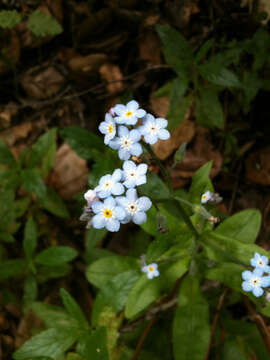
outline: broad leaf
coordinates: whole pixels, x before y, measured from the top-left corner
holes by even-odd
[[[27,275],[27,276],[24,280],[24,292],[23,297],[24,309],[27,310],[28,310],[30,305],[37,299],[38,293],[38,286],[36,278],[32,273],[31,273]]]
[[[218,93],[212,88],[202,88],[200,92],[200,98],[196,102],[196,119],[200,125],[212,128],[216,127],[219,128],[223,128],[224,123],[223,114],[223,110],[220,102],[218,97]]]
[[[79,349],[80,349],[79,353],[83,356],[83,359],[88,360],[109,360],[109,357],[107,349],[108,340],[107,336],[107,332],[105,327],[101,327],[84,336],[80,339]]]
[[[206,300],[201,293],[200,286],[198,279],[190,276],[187,276],[182,282],[179,293],[179,304],[175,314],[173,325],[173,337],[174,359],[177,360],[204,360],[209,345],[210,339],[209,308]]]
[[[15,260],[10,260],[4,261],[0,263],[0,281],[9,279],[11,277],[23,276],[27,266],[26,261],[21,259],[13,259]]]
[[[46,36],[50,35],[52,36],[60,34],[63,31],[62,27],[55,18],[49,15],[43,11],[39,9],[37,9],[31,13],[28,19],[27,27],[34,35],[39,36]]]
[[[79,337],[80,333],[77,329],[61,327],[62,328],[52,328],[32,337],[18,350],[12,355],[15,360],[29,360],[29,358],[42,357],[48,357],[55,358],[62,354],[72,346]]]
[[[0,164],[3,164],[9,167],[13,167],[16,166],[16,161],[8,147],[1,139],[0,142]],[[1,13],[3,12],[0,12],[0,24],[1,22]],[[1,27],[1,23],[0,25]]]
[[[52,246],[42,251],[36,256],[35,261],[36,262],[43,265],[50,266],[55,266],[64,264],[70,261],[71,261],[78,256],[78,253],[73,248],[66,246]]]
[[[14,10],[4,10],[0,11],[0,27],[4,28],[8,28],[11,29],[16,25],[22,21],[22,17],[20,13],[18,11]]]
[[[230,88],[233,87],[239,88],[243,87],[237,76],[230,70],[225,67],[210,60],[204,64],[200,65],[198,68],[201,75],[207,80],[211,83],[217,85]]]
[[[74,299],[64,288],[60,289],[60,294],[65,308],[71,317],[73,317],[78,323],[79,327],[81,327],[87,329],[89,328],[89,325],[80,307]]]
[[[151,263],[154,261],[155,261],[168,250],[169,246],[168,240],[164,237],[160,237],[152,242],[149,246],[147,250],[146,256],[146,260],[147,264]]]
[[[38,171],[38,169],[27,169],[23,170],[22,174],[23,182],[23,186],[25,190],[35,195],[39,198],[44,198],[46,195],[47,189]]]
[[[261,227],[261,215],[259,211],[254,209],[247,209],[240,212],[226,219],[215,229],[215,233],[220,234],[224,236],[233,238],[239,241],[246,243],[253,243],[255,242]]]
[[[60,133],[63,138],[68,145],[75,151],[76,151],[79,156],[87,160],[92,159],[100,160],[100,153],[103,153],[105,150],[105,146],[101,138],[91,132],[75,126],[71,127],[67,127],[61,130]]]
[[[201,203],[201,197],[204,192],[208,190],[211,191],[213,190],[213,186],[212,186],[210,178],[210,174],[212,163],[211,161],[202,166],[200,169],[196,171],[192,178],[192,182],[191,187],[189,193],[189,200],[193,203]]]
[[[115,276],[119,274],[130,270],[134,270],[138,269],[138,263],[136,259],[131,257],[125,257],[114,255],[115,256],[110,256],[102,258],[96,261],[87,267],[86,274],[88,281],[97,287],[101,288],[110,280]]]
[[[49,188],[47,188],[46,195],[41,198],[38,199],[38,203],[39,203],[41,207],[47,210],[53,214],[60,217],[65,218],[69,218],[69,213],[67,208],[65,204],[61,198],[53,189]]]

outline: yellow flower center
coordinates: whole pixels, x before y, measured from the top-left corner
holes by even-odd
[[[105,182],[105,186],[107,189],[110,185],[111,184],[107,182],[106,184]]]
[[[155,269],[151,266],[149,266],[148,270],[151,272],[155,271],[153,270]]]
[[[133,114],[133,112],[132,111],[128,111],[128,113],[127,111],[125,115],[128,117],[132,116]]]
[[[208,196],[204,195],[202,197],[204,200],[208,198],[206,197]]]
[[[108,218],[112,217],[112,211],[109,209],[105,209],[104,211],[104,215],[107,219]]]
[[[113,129],[113,125],[109,125],[108,130],[109,133],[112,133]]]

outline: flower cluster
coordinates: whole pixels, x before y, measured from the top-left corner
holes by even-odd
[[[119,158],[124,161],[122,169],[117,169],[111,174],[107,174],[101,177],[97,186],[94,190],[88,190],[84,196],[88,203],[80,220],[88,220],[87,227],[91,226],[97,229],[105,228],[110,231],[115,232],[119,230],[120,224],[124,224],[131,221],[137,224],[143,224],[147,219],[146,211],[151,207],[152,203],[150,199],[144,196],[138,197],[137,191],[136,187],[146,183],[146,175],[148,166],[144,163],[137,165],[129,158],[133,156],[139,157],[143,153],[142,145],[138,142],[143,138],[145,142],[153,145],[158,139],[165,140],[169,138],[170,134],[165,128],[167,125],[167,120],[160,118],[155,118],[151,114],[147,114],[145,110],[139,108],[139,104],[133,100],[124,105],[118,104],[105,115],[105,121],[101,122],[99,126],[100,132],[104,134],[104,143],[113,149],[118,151]],[[137,128],[130,128],[136,126],[140,118],[142,122]]]
[[[242,273],[242,280],[243,278],[242,286],[243,290],[247,292],[252,292],[255,297],[259,297],[263,295],[264,291],[263,288],[266,288],[270,286],[270,267],[268,264],[268,258],[257,253],[255,253],[254,257],[250,261],[250,263],[254,268],[253,272],[248,270]]]
[[[222,197],[217,193],[209,192],[211,191],[206,191],[206,192],[202,194],[201,199],[201,203],[204,204],[208,202],[212,203],[213,204],[217,204],[221,202],[222,201]]]

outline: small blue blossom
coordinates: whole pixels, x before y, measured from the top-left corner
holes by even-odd
[[[165,119],[161,118],[157,118],[155,119],[151,114],[147,114],[143,119],[143,125],[138,128],[140,132],[144,137],[145,142],[150,144],[152,145],[156,143],[158,139],[165,140],[169,139],[170,135],[169,131],[164,128],[167,127],[168,123],[169,122]]]
[[[139,131],[134,129],[130,131],[129,131],[127,127],[123,126],[119,126],[118,131],[118,133],[119,137],[118,137],[113,140],[109,142],[109,146],[113,149],[118,150],[118,154],[120,159],[123,160],[127,160],[129,159],[131,155],[138,156],[142,155],[142,148],[140,144],[137,142],[141,139],[141,135]]]
[[[115,119],[116,123],[121,124],[131,125],[135,125],[137,122],[138,118],[140,118],[144,117],[146,113],[144,109],[139,109],[139,105],[135,100],[131,100],[133,101],[128,102],[126,106],[121,104],[117,104],[114,108],[114,113],[116,114]]]
[[[242,289],[247,292],[252,292],[255,297],[259,297],[263,295],[263,287],[268,287],[270,284],[270,276],[267,276],[263,277],[263,270],[257,268],[253,270],[253,272],[247,270],[242,273],[242,279],[244,280],[242,283]]]
[[[113,232],[117,232],[120,227],[120,221],[124,219],[126,215],[125,210],[121,206],[117,206],[115,199],[112,197],[108,197],[103,202],[97,201],[92,204],[92,210],[96,214],[92,219],[92,226],[97,229],[105,228],[109,231]]]
[[[124,190],[125,190],[123,185],[118,181],[121,181],[122,177],[122,170],[118,169],[116,169],[111,176],[110,174],[102,176],[99,182],[99,185],[94,189],[97,194],[99,198],[104,198],[108,197],[112,194],[113,195],[119,195],[123,194]]]
[[[104,143],[107,144],[108,144],[110,140],[111,140],[115,137],[116,133],[116,128],[115,123],[112,117],[108,112],[105,116],[105,121],[100,123],[99,128],[100,132],[104,134],[105,134]]]
[[[139,164],[137,167],[136,164],[132,161],[128,160],[124,162],[123,167],[123,175],[124,185],[128,188],[132,188],[146,183],[147,180],[145,175],[147,171],[148,166],[145,164]]]
[[[133,189],[128,189],[126,193],[126,197],[122,196],[123,197],[117,197],[116,200],[119,205],[123,207],[126,213],[126,216],[122,223],[128,223],[129,221],[133,221],[134,223],[139,225],[145,223],[147,220],[147,216],[145,212],[146,211],[152,206],[152,204],[151,200],[147,197],[142,197],[138,198],[136,189],[132,188]]]
[[[202,193],[201,199],[201,203],[203,204],[208,202],[211,198],[213,194],[212,192],[208,191],[206,191],[203,195]]]
[[[158,277],[160,273],[159,273],[158,269],[158,265],[155,263],[151,263],[151,264],[143,266],[141,270],[142,270],[142,272],[146,273],[147,278],[149,279],[153,279],[154,277]]]
[[[251,260],[250,258],[250,263],[253,267],[261,269],[264,273],[270,273],[270,266],[268,264],[269,261],[267,257],[265,256],[263,256],[259,255],[261,254],[255,253],[253,258]]]

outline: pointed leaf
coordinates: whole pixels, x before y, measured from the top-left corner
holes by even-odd
[[[38,233],[37,225],[35,221],[32,216],[27,220],[24,230],[24,236],[23,245],[25,253],[28,259],[31,259],[33,255],[36,248],[37,243]]]
[[[65,308],[70,315],[72,317],[78,321],[79,326],[86,329],[90,327],[80,307],[74,299],[65,289],[61,288],[60,291],[61,298]]]
[[[64,264],[70,261],[71,261],[78,256],[78,253],[73,248],[66,246],[53,246],[51,247],[46,249],[42,251],[36,256],[35,261],[40,264],[48,266],[55,266]]]

